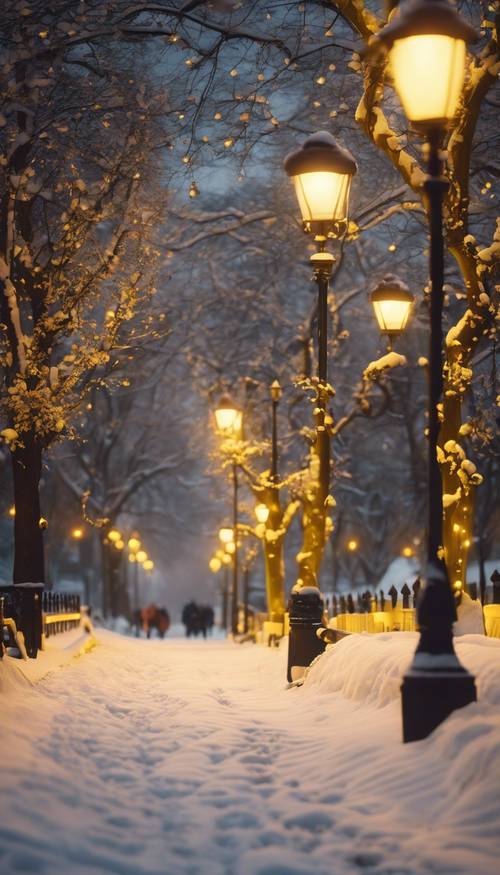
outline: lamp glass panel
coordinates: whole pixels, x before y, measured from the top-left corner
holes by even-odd
[[[255,506],[255,514],[257,519],[259,523],[265,523],[269,516],[269,508],[264,504],[262,503]]]
[[[390,65],[396,88],[407,117],[414,122],[428,122],[451,119],[456,110],[464,79],[466,46],[463,40],[441,34],[419,34],[396,40],[390,52]]]
[[[411,301],[395,300],[381,300],[372,302],[375,314],[380,330],[385,333],[390,332],[398,333],[404,330],[408,319],[411,306]]]
[[[241,432],[242,424],[242,411],[235,408],[218,408],[215,412],[216,423],[218,431],[230,434],[237,434]]]
[[[233,529],[228,527],[222,527],[219,531],[219,538],[222,543],[227,544],[233,540]]]
[[[340,174],[332,172],[318,172],[301,173],[293,177],[298,201],[302,216],[304,222],[317,221],[342,221],[346,218],[348,197],[351,177],[347,174]]]

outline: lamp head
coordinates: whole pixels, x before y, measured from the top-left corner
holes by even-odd
[[[223,544],[227,544],[233,541],[233,529],[229,527],[221,527],[219,531],[219,539]]]
[[[455,113],[464,81],[466,44],[477,38],[476,31],[462,17],[448,0],[408,0],[402,2],[387,25],[379,33],[377,39],[387,49],[389,56],[389,65],[397,92],[407,116],[416,126],[445,128]]]
[[[406,327],[414,299],[407,285],[398,277],[392,274],[387,274],[374,288],[370,294],[370,299],[380,331],[391,338],[400,334]]]
[[[282,387],[277,379],[273,381],[270,387],[271,397],[274,402],[278,402],[282,395]]]
[[[242,419],[243,415],[241,410],[226,393],[221,399],[215,411],[215,419],[218,432],[229,437],[236,437],[240,436],[242,428]]]
[[[357,172],[357,165],[349,151],[340,146],[330,132],[320,131],[308,137],[300,148],[290,153],[286,158],[284,164],[285,171],[293,180],[302,216],[304,230],[324,236],[340,236],[346,228],[349,194],[352,177]]]
[[[263,503],[258,503],[255,508],[255,515],[259,523],[266,523],[268,519],[269,515],[269,508]]]

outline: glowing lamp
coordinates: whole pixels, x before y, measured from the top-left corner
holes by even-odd
[[[409,546],[404,546],[401,552],[403,557],[409,558],[413,556],[414,554],[413,549]]]
[[[231,556],[227,553],[225,553],[221,561],[222,561],[223,565],[227,565],[226,566],[230,564],[232,560],[231,561]]]
[[[221,560],[217,557],[215,556],[210,559],[209,564],[209,568],[211,572],[216,573],[220,570],[221,566]]]
[[[266,523],[269,516],[269,509],[264,503],[258,503],[255,508],[255,515],[259,523]]]
[[[109,540],[113,543],[114,542],[116,542],[121,539],[121,533],[117,530],[113,529],[109,531],[107,536]]]
[[[455,114],[463,84],[465,71],[466,43],[476,39],[476,32],[461,16],[448,0],[406,0],[378,36],[389,52],[389,64],[395,87],[407,116],[413,123],[427,127],[433,126],[444,127]]]
[[[413,296],[404,282],[394,275],[388,274],[377,284],[370,294],[370,299],[380,331],[390,338],[397,336],[405,329],[414,300]]]
[[[9,508],[8,513],[11,518],[14,518],[16,514],[16,510],[14,505]]]
[[[350,552],[355,552],[358,548],[358,543],[356,539],[350,539],[347,544],[347,547]]]
[[[221,398],[221,399],[215,411],[215,417],[217,429],[220,433],[230,436],[237,436],[241,433],[242,427],[242,412],[227,394]]]
[[[80,528],[74,528],[71,533],[72,538],[76,540],[78,540],[82,539],[83,535],[83,530]]]
[[[271,397],[273,401],[277,403],[280,399],[282,394],[282,389],[278,380],[274,380],[270,387]]]
[[[351,154],[339,145],[330,132],[320,131],[308,137],[300,148],[287,156],[284,163],[285,171],[293,180],[305,230],[324,235],[338,235],[345,226],[347,218],[349,194],[352,177],[357,172],[357,166]]]
[[[146,559],[143,564],[143,569],[148,572],[153,570],[154,568],[154,562],[150,559]]]
[[[140,540],[136,537],[131,537],[128,542],[128,547],[131,553],[135,554],[136,553],[140,550],[141,544]]]
[[[148,558],[147,552],[143,550],[138,550],[136,554],[136,558],[137,562],[141,563],[141,564],[145,562]]]
[[[233,529],[228,527],[222,527],[219,531],[219,539],[223,544],[227,544],[233,541]]]
[[[129,553],[128,557],[128,561],[131,563],[137,562],[136,561],[136,557],[135,553]]]
[[[117,550],[123,550],[125,546],[125,543],[121,538],[114,542],[114,545]]]
[[[225,549],[228,554],[233,555],[236,551],[236,544],[232,541],[228,543],[226,543]]]

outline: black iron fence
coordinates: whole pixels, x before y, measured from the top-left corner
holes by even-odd
[[[0,586],[0,650],[2,657],[4,645],[17,647],[21,655],[36,658],[38,652],[43,646],[43,639],[79,626],[82,617],[80,601],[80,596],[72,594],[45,592],[42,584],[21,584],[13,586]]]

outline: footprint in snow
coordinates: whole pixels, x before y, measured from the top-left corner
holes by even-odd
[[[299,814],[284,821],[284,825],[289,829],[298,828],[313,833],[321,833],[331,828],[334,822],[332,818],[322,811],[312,811]]]
[[[252,828],[256,828],[260,825],[257,817],[246,811],[232,811],[218,818],[216,822],[217,828],[225,830],[239,828],[249,829]]]

